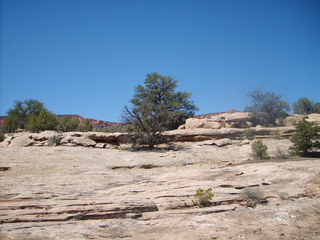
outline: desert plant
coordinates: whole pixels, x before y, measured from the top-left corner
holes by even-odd
[[[210,206],[211,204],[210,200],[211,200],[214,195],[212,192],[212,188],[209,188],[206,190],[199,188],[194,196],[195,198],[196,196],[197,200],[193,200],[193,202],[194,204],[199,206],[202,207]]]
[[[290,154],[285,152],[284,150],[279,147],[276,148],[275,157],[277,159],[288,159],[290,155]]]
[[[262,202],[260,201],[264,200],[264,193],[258,189],[256,188],[252,188],[248,187],[243,189],[240,194],[241,197],[248,200],[252,200],[256,202]]]
[[[269,154],[268,156],[267,149],[268,149],[266,145],[265,146],[261,140],[259,140],[254,142],[253,141],[252,148],[252,155],[255,159],[264,160],[269,159]]]
[[[48,146],[56,146],[60,144],[60,137],[56,135],[54,135],[48,138]]]
[[[184,92],[176,92],[177,84],[178,81],[169,76],[163,76],[155,72],[148,75],[144,82],[145,86],[139,85],[134,89],[135,93],[130,102],[133,106],[124,106],[122,117],[124,123],[129,124],[132,132],[140,139],[142,139],[142,143],[147,145],[151,149],[155,147],[155,145],[161,143],[163,139],[162,133],[166,130],[171,129],[175,129],[184,122],[185,119],[193,116],[195,112],[198,108],[189,99],[192,93]]]
[[[246,138],[252,140],[250,139],[254,139],[254,138],[256,134],[256,133],[255,129],[248,128],[244,129],[244,130],[242,134],[242,137]]]
[[[318,148],[320,148],[320,128],[316,123],[312,122],[308,122],[304,120],[304,121],[299,122],[296,127],[296,133],[292,135],[291,141],[293,144],[293,146],[289,148],[296,154],[303,156],[308,156],[312,155],[312,151]]]
[[[273,126],[277,125],[276,122],[277,119],[287,117],[287,111],[290,111],[290,107],[289,104],[281,99],[282,97],[281,95],[277,95],[273,92],[264,92],[260,89],[247,93],[247,97],[251,98],[253,105],[245,108],[244,112],[250,112],[250,117],[257,119],[259,124],[266,126]]]
[[[279,130],[274,131],[272,133],[272,137],[275,139],[280,139],[281,138],[281,134]]]
[[[0,136],[0,142],[4,141],[5,137],[5,135],[1,133]]]

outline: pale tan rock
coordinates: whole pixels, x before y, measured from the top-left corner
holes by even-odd
[[[186,120],[186,125],[185,123],[186,129],[202,128],[204,127],[204,121],[202,119],[190,118]]]
[[[56,131],[46,130],[38,134],[32,134],[31,138],[32,138],[37,141],[42,141],[47,140],[51,137],[56,136],[59,134]]]
[[[319,181],[320,159],[295,159],[259,161],[251,162],[246,161],[251,151],[250,143],[242,146],[230,145],[222,147],[185,142],[181,144],[182,149],[177,151],[157,152],[133,152],[113,149],[52,147],[0,148],[1,166],[10,170],[0,171],[1,197],[0,214],[0,239],[9,239],[124,239],[155,240],[180,239],[277,239],[281,238],[290,239],[317,239],[319,223],[320,185]],[[268,204],[252,204],[253,208],[245,207],[244,200],[239,193],[247,187],[252,187],[263,192]],[[193,205],[194,195],[198,188],[206,189],[211,188],[214,195],[211,201],[212,206],[201,208]],[[277,146],[285,147],[291,145],[289,140],[265,139],[265,143],[271,156]]]
[[[30,146],[34,144],[34,140],[33,142],[30,138],[30,135],[29,134],[25,134],[23,135],[18,137],[14,137],[11,141],[9,145],[8,144],[7,148],[24,147]]]
[[[83,137],[74,137],[73,139],[72,137],[71,143],[75,143],[74,144],[83,146],[88,147],[94,147],[96,144],[96,142],[90,139]]]
[[[288,116],[284,121],[285,125],[288,126],[295,126],[298,122],[303,121],[303,120],[305,117],[305,115],[296,114],[292,114]]]

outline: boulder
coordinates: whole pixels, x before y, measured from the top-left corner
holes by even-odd
[[[59,135],[58,134],[56,131],[46,130],[42,132],[37,134],[32,134],[31,138],[32,138],[37,141],[42,141],[47,140],[51,137],[55,135]]]
[[[190,118],[186,120],[186,124],[185,125],[186,129],[202,128],[204,127],[204,120],[202,120],[194,118]]]
[[[214,141],[214,142],[218,147],[227,146],[225,145],[230,145],[232,144],[232,140],[231,140],[228,138],[224,138],[219,140]]]
[[[5,138],[4,141],[0,142],[0,148],[4,148],[8,146],[12,140],[14,138],[11,136],[9,136]]]
[[[314,113],[313,114],[309,114],[307,117],[306,121],[315,122],[319,125],[320,125],[320,114]]]
[[[34,144],[34,141],[29,138],[31,137],[27,134],[16,138],[13,138],[9,145],[7,146],[8,148],[19,147],[25,147],[30,146]]]
[[[297,114],[292,114],[288,116],[284,121],[285,125],[288,126],[295,126],[298,122],[303,121],[303,120],[305,117],[305,115]]]
[[[71,143],[75,143],[74,144],[83,146],[88,147],[94,147],[96,144],[96,142],[90,139],[83,137],[74,137],[71,142]]]

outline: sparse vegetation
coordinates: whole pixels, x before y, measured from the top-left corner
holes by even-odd
[[[243,189],[240,194],[241,197],[248,200],[252,200],[258,203],[264,200],[264,193],[258,189],[256,188],[252,188],[248,187]]]
[[[250,140],[254,139],[254,138],[256,134],[256,133],[255,129],[250,128],[246,128],[246,130],[245,128],[242,134],[242,138],[243,137]]]
[[[48,146],[56,146],[60,144],[60,137],[56,135],[54,135],[48,138]]]
[[[212,188],[209,188],[206,190],[199,188],[194,196],[195,198],[196,196],[197,200],[193,200],[193,202],[194,204],[199,206],[202,207],[210,206],[211,204],[210,199],[211,201],[214,195],[212,192]]]
[[[84,124],[82,125],[78,125],[77,130],[77,131],[86,132],[91,131],[92,127],[92,124],[91,124],[89,119],[85,119]]]
[[[280,139],[281,137],[281,132],[277,130],[272,132],[272,137],[275,139]]]
[[[310,100],[306,98],[302,97],[296,102],[292,104],[292,108],[293,108],[295,114],[307,114],[316,113],[320,113],[320,102],[315,103],[313,100]]]
[[[314,152],[320,148],[320,128],[316,123],[312,122],[308,122],[304,120],[304,121],[299,122],[296,127],[296,131],[292,136],[291,140],[293,144],[293,146],[289,148],[295,154],[307,157],[312,156]]]
[[[269,154],[268,156],[267,149],[268,149],[266,145],[265,146],[261,140],[259,140],[252,143],[252,156],[256,159],[262,160],[266,160],[269,159]]]
[[[5,137],[5,135],[1,133],[0,136],[0,142],[4,141]]]
[[[253,105],[244,109],[245,112],[250,112],[250,116],[255,119],[257,123],[266,126],[273,126],[277,125],[276,122],[277,119],[285,118],[288,114],[286,112],[291,110],[289,104],[281,99],[282,97],[281,95],[277,95],[273,92],[264,92],[260,89],[247,93],[247,97],[251,98]]]
[[[275,158],[278,159],[288,159],[290,156],[290,154],[279,147],[276,148]]]

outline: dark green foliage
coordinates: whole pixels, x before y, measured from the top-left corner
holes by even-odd
[[[211,204],[210,200],[211,200],[214,195],[212,192],[212,188],[209,188],[206,190],[200,188],[195,192],[197,193],[193,196],[197,198],[197,199],[195,202],[193,199],[193,202],[194,204],[199,206],[202,207],[210,206]]]
[[[15,101],[14,108],[8,110],[4,125],[5,132],[13,132],[18,129],[22,129],[31,131],[35,132],[45,130],[51,130],[55,129],[57,122],[56,116],[52,113],[44,108],[44,104],[36,100],[30,99],[23,101]]]
[[[265,146],[261,140],[259,140],[252,143],[252,155],[255,159],[264,160],[269,159],[269,155],[267,153],[267,149],[268,149],[266,145]]]
[[[290,149],[296,154],[303,156],[310,156],[312,155],[312,151],[314,151],[318,148],[320,148],[320,127],[315,124],[317,123],[312,122],[302,121],[297,124],[295,134],[292,135],[291,141],[293,145]]]
[[[28,122],[26,126],[26,129],[32,132],[37,132],[47,130],[55,130],[57,126],[58,122],[57,116],[51,112],[46,110],[47,109],[41,109],[40,113],[38,115],[34,114],[29,114],[28,118]]]
[[[0,142],[4,141],[5,137],[5,135],[1,133],[0,134]]]
[[[244,112],[250,112],[250,117],[257,119],[258,123],[265,126],[276,126],[276,120],[280,118],[285,118],[287,115],[287,111],[290,111],[290,107],[288,103],[280,99],[283,97],[280,95],[276,95],[273,91],[272,93],[268,92],[264,92],[263,93],[261,89],[257,89],[259,90],[251,91],[246,96],[251,98],[253,105],[245,108]]]
[[[310,100],[306,98],[302,97],[296,102],[292,104],[292,108],[293,108],[295,114],[304,114],[319,113],[320,109],[320,102],[316,103],[312,100]]]
[[[132,107],[125,106],[123,111],[122,118],[124,122],[131,125],[131,130],[134,134],[134,138],[141,139],[141,142],[145,142],[150,148],[153,148],[155,144],[160,143],[162,139],[161,133],[166,130],[177,128],[185,119],[191,117],[198,108],[189,99],[192,93],[182,92],[175,92],[178,81],[169,76],[168,77],[160,75],[157,73],[146,74],[148,75],[144,82],[145,86],[138,85],[135,89],[135,93],[131,101]]]
[[[28,117],[31,113],[32,114],[38,115],[43,108],[44,110],[44,104],[36,100],[30,99],[23,101],[15,101],[14,108],[8,110],[7,112],[7,116],[4,124],[5,126],[5,131],[8,132],[13,132],[17,129],[25,129],[26,125],[28,121]]]
[[[64,117],[60,119],[57,128],[57,130],[62,132],[75,131],[76,131],[79,125],[79,120],[80,119],[76,118],[72,120],[71,121],[70,116],[64,116]]]
[[[89,119],[85,119],[84,124],[82,125],[80,125],[77,127],[77,131],[86,132],[91,131],[92,127],[92,124],[91,124]]]
[[[256,134],[256,133],[255,129],[247,128],[245,129],[244,130],[242,134],[242,137],[246,138],[251,140],[254,139],[254,138]]]

